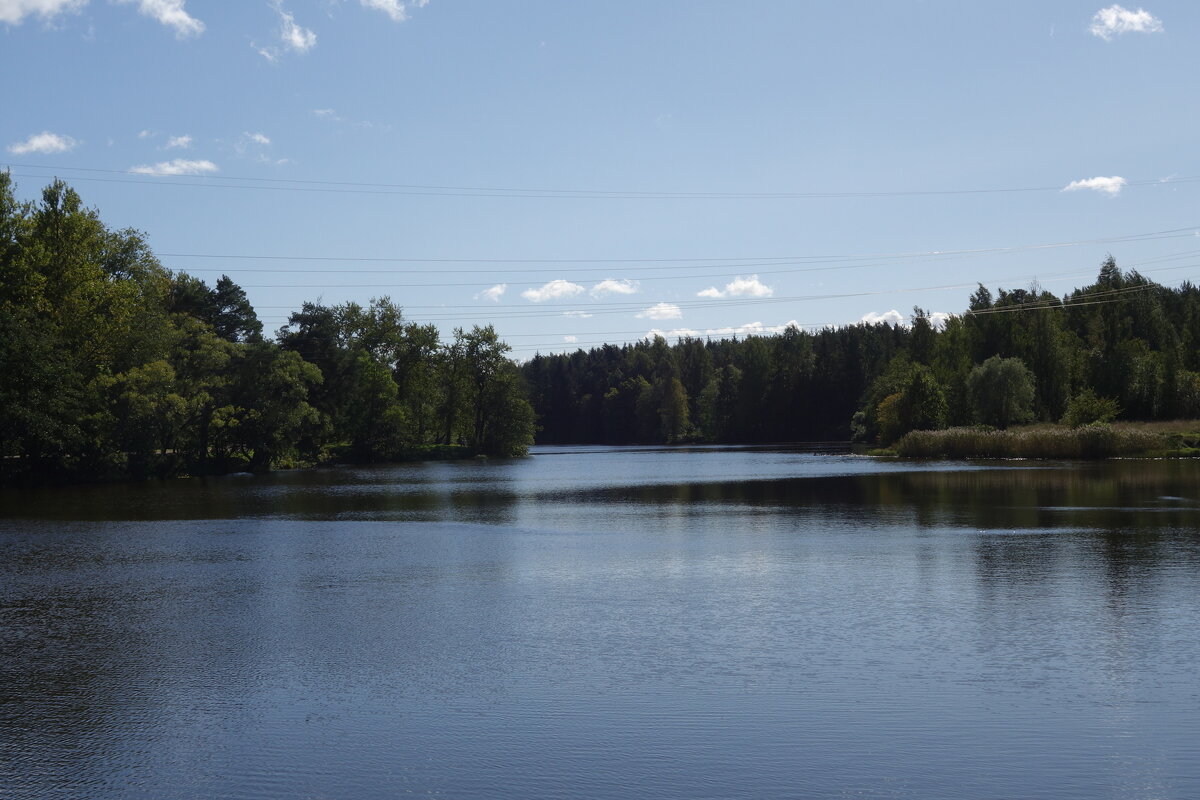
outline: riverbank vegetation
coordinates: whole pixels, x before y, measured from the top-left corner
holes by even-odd
[[[242,289],[225,276],[211,286],[189,275],[164,269],[136,230],[109,230],[70,187],[58,180],[45,189],[38,203],[17,202],[9,174],[0,172],[0,481],[91,480],[153,475],[200,474],[339,460],[365,461],[480,454],[507,456],[523,453],[532,439],[535,421],[517,368],[491,326],[454,331],[451,342],[442,342],[436,327],[407,321],[388,297],[364,305],[306,303],[269,339]]]
[[[685,337],[673,346],[661,339],[534,358],[523,367],[542,426],[539,441],[550,443],[787,442],[851,439],[880,447],[900,442],[912,431],[946,431],[907,439],[907,453],[1020,453],[1050,457],[1131,452],[1149,443],[1132,431],[1081,427],[1115,421],[1188,419],[1200,416],[1200,290],[1188,282],[1172,290],[1133,272],[1122,272],[1111,257],[1102,264],[1096,282],[1059,297],[1036,286],[1014,290],[977,288],[964,312],[936,322],[932,314],[916,307],[910,325],[864,324],[806,332],[791,328],[777,335],[715,341]],[[1008,427],[1036,422],[1063,424],[1062,431],[1003,433]],[[1186,453],[1185,445],[1166,448]]]

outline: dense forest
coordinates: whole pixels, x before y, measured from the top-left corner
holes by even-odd
[[[1171,290],[1133,272],[1123,273],[1110,256],[1101,267],[1095,283],[1060,297],[1037,288],[992,291],[982,286],[970,297],[968,310],[936,326],[928,313],[917,307],[910,325],[862,324],[807,333],[791,327],[780,335],[716,341],[684,338],[673,346],[661,339],[619,347],[610,345],[570,354],[535,357],[523,366],[540,423],[539,443],[789,442],[851,439],[888,444],[911,430],[977,425],[1001,428],[1019,422],[1050,421],[1075,425],[1120,419],[1153,420],[1200,416],[1200,290],[1189,283]]]
[[[533,436],[534,418],[516,366],[491,326],[455,331],[451,342],[442,344],[436,327],[405,321],[399,308],[385,297],[367,305],[305,303],[270,340],[242,289],[225,276],[212,287],[189,275],[165,270],[136,230],[109,230],[70,187],[58,180],[43,191],[39,202],[17,202],[9,173],[0,173],[0,481],[85,480],[155,475],[200,474],[334,460],[374,461],[425,456],[433,453],[507,455],[524,453]]]
[[[337,305],[306,303],[268,338],[244,291],[226,276],[211,286],[192,276],[163,268],[136,230],[111,230],[60,180],[45,188],[39,202],[18,202],[9,174],[0,172],[0,482],[213,473],[340,460],[366,462],[445,455],[517,455],[536,438],[541,443],[755,443],[853,439],[888,444],[910,431],[970,425],[1000,428],[1027,421],[1060,421],[1073,425],[1117,419],[1154,420],[1200,416],[1200,290],[1189,283],[1170,289],[1106,260],[1093,284],[1059,297],[1035,287],[993,293],[980,285],[966,311],[939,324],[918,307],[909,326],[879,323],[718,340],[684,338],[672,346],[661,338],[535,358],[518,367],[491,326],[456,331],[443,343],[436,327],[408,321],[389,298]]]

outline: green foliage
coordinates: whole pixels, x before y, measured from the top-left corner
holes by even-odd
[[[1072,427],[1111,422],[1120,415],[1120,407],[1115,399],[1097,396],[1091,388],[1086,388],[1071,398],[1062,419],[1062,424]]]
[[[1033,406],[1035,394],[1033,375],[1019,358],[1004,358],[994,356],[973,368],[967,378],[968,392],[975,421],[999,428],[1006,428],[1011,425],[1029,421],[1033,418]]]
[[[164,270],[136,231],[112,231],[60,180],[44,189],[39,203],[17,202],[9,174],[0,172],[0,480],[77,480],[251,469],[311,462],[339,451],[359,461],[412,457],[415,453],[520,455],[533,440],[536,419],[519,372],[492,328],[476,328],[443,346],[435,327],[404,322],[399,307],[386,298],[331,307],[306,302],[272,342],[262,337],[262,326],[244,291],[225,275],[211,289],[197,278]]]
[[[1069,400],[1087,390],[1117,400],[1127,419],[1159,419],[1200,414],[1200,289],[1188,283],[1171,291],[1132,272],[1124,273],[1108,258],[1095,283],[1058,298],[1037,285],[1015,290],[979,288],[970,296],[967,310],[936,327],[933,315],[916,307],[911,327],[860,324],[808,333],[791,328],[778,336],[720,340],[684,339],[672,347],[660,340],[533,358],[523,369],[541,425],[540,442],[655,443],[679,440],[677,424],[658,417],[671,378],[679,378],[686,394],[691,432],[682,438],[714,442],[802,441],[828,439],[883,440],[914,430],[985,423],[998,428],[1027,420],[1056,421],[1066,414]]]

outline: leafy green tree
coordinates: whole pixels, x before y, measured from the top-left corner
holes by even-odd
[[[920,364],[910,364],[899,390],[885,397],[877,406],[876,417],[881,442],[887,443],[894,442],[909,431],[945,428],[946,402],[942,388],[929,368]]]
[[[494,378],[488,401],[490,418],[485,427],[479,448],[484,454],[501,457],[512,457],[526,455],[536,433],[536,417],[532,406],[525,398],[526,393],[521,375],[511,362],[506,362]]]
[[[235,404],[239,408],[237,424],[230,430],[230,438],[248,459],[251,470],[268,470],[276,461],[296,456],[296,442],[301,439],[307,429],[320,425],[320,414],[308,401],[310,390],[322,382],[320,370],[316,366],[305,361],[295,352],[281,349],[270,341],[249,344],[237,366],[237,384],[234,388]]]
[[[688,437],[691,431],[691,426],[689,418],[689,406],[687,393],[679,378],[670,378],[663,386],[662,397],[658,410],[661,434],[665,442],[669,443],[679,441]]]
[[[1006,428],[1013,424],[1030,421],[1033,417],[1033,405],[1035,393],[1033,375],[1020,359],[993,356],[980,365],[973,368],[968,377],[968,389],[976,422],[1000,428]]]

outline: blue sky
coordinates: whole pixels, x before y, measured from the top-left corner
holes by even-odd
[[[142,229],[165,265],[213,281],[224,272],[243,286],[271,331],[306,299],[333,303],[389,295],[415,320],[451,328],[493,322],[518,357],[638,338],[653,330],[710,334],[844,323],[919,306],[938,312],[961,312],[976,282],[1018,289],[1036,281],[1056,294],[1090,282],[1106,254],[1168,285],[1200,280],[1200,165],[1197,160],[1200,5],[1179,1],[1123,6],[1092,2],[778,2],[494,0],[0,0],[0,74],[5,75],[0,154],[28,198],[55,175],[69,180],[110,225]]]

